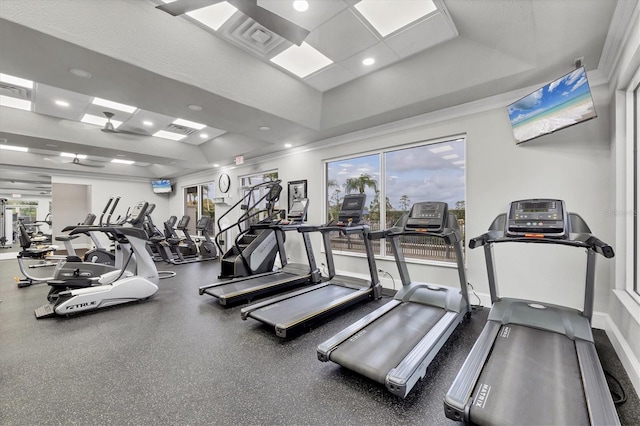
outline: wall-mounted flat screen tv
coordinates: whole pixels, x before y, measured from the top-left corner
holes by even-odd
[[[154,193],[168,193],[172,192],[172,189],[170,180],[156,180],[152,181],[152,188]]]
[[[591,119],[597,116],[586,74],[585,67],[581,67],[553,81],[530,94],[509,105],[507,108],[515,139],[518,144]]]

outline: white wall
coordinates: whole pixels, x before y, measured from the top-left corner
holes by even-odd
[[[63,183],[89,185],[90,189],[90,212],[96,215],[96,224],[99,219],[102,212],[107,202],[110,197],[121,196],[120,201],[112,217],[112,222],[119,216],[125,216],[128,207],[133,207],[138,201],[144,201],[157,204],[152,216],[156,225],[161,225],[169,216],[169,198],[167,194],[157,194],[153,193],[150,181],[142,180],[132,180],[122,181],[110,179],[109,180],[87,177],[52,176],[52,183]],[[57,222],[64,219],[61,218],[53,218]],[[84,219],[83,215],[80,220]]]

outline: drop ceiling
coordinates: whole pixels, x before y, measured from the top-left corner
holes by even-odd
[[[286,142],[294,147],[321,145],[325,139],[546,82],[571,70],[574,58],[582,57],[589,74],[608,77],[617,46],[611,40],[620,40],[623,17],[632,12],[635,2],[606,0],[562,1],[515,1],[435,0],[436,11],[384,37],[359,13],[356,0],[311,0],[305,14],[293,11],[288,0],[259,0],[257,4],[311,31],[304,41],[330,59],[333,63],[302,78],[282,68],[270,60],[294,45],[237,12],[216,31],[189,16],[172,16],[155,8],[163,2],[114,0],[100,2],[3,0],[0,9],[0,72],[36,81],[32,96],[34,108],[31,112],[0,106],[0,137],[12,145],[29,146],[30,153],[0,151],[0,188],[5,187],[2,173],[32,170],[39,175],[92,173],[104,177],[171,178],[230,164],[238,154],[248,159],[284,151]],[[134,133],[104,133],[99,126],[79,122],[85,112],[100,116],[106,110],[90,103],[94,96],[137,107],[136,112],[127,114],[114,110],[114,119],[124,122],[118,129]],[[165,129],[177,118],[204,124],[207,128],[180,142],[150,136],[152,129],[143,120]],[[88,163],[104,166],[96,169],[68,164],[59,152],[86,154]],[[132,167],[108,162],[115,157],[136,161]],[[90,78],[77,77],[70,69],[88,70]],[[63,109],[53,103],[64,96],[71,106]],[[364,57],[376,57],[373,67],[361,65]]]

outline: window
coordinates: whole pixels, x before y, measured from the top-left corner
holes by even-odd
[[[448,203],[450,211],[457,216],[462,232],[464,232],[465,208],[465,141],[461,138],[451,140],[432,142],[399,149],[391,149],[363,156],[339,159],[326,162],[326,201],[328,221],[336,219],[344,195],[348,193],[365,193],[367,197],[367,208],[364,213],[364,220],[374,231],[391,227],[403,214],[407,213],[413,203],[421,201],[443,201]],[[455,262],[455,253],[444,245],[442,241],[436,238],[420,237],[401,237],[402,247],[407,258]],[[352,236],[348,238],[337,234],[332,239],[332,248],[337,251],[364,253],[362,240]],[[391,256],[391,247],[383,241],[374,241],[373,248],[378,255]]]
[[[640,285],[638,282],[638,277],[639,273],[638,269],[637,260],[640,256],[640,235],[638,215],[638,177],[639,171],[638,148],[640,136],[640,84],[638,84],[633,93],[633,179],[632,183],[633,203],[633,214],[634,240],[633,249],[634,253],[632,258],[633,264],[633,288],[636,293],[640,294]]]
[[[200,185],[200,196],[201,200],[200,204],[201,208],[200,217],[205,216],[211,217],[211,220],[207,229],[208,234],[212,236],[214,235],[215,223],[215,204],[213,199],[215,196],[215,183],[211,182],[206,184]]]

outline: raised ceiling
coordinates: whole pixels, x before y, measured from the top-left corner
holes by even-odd
[[[575,58],[581,57],[590,75],[606,80],[615,55],[616,44],[625,28],[619,24],[635,5],[632,0],[516,1],[437,0],[438,12],[382,38],[356,11],[357,0],[311,0],[307,15],[295,15],[284,0],[259,0],[259,4],[311,30],[306,42],[333,60],[334,64],[301,79],[273,64],[269,59],[292,43],[285,42],[267,52],[256,52],[229,37],[246,19],[238,14],[216,32],[189,17],[174,17],[155,8],[162,2],[118,0],[82,2],[74,0],[38,1],[3,0],[0,9],[0,72],[36,81],[34,112],[0,106],[0,137],[8,144],[30,147],[31,153],[0,151],[0,166],[4,173],[33,171],[40,175],[60,173],[88,173],[104,177],[171,178],[230,164],[238,154],[248,159],[283,151],[285,142],[297,147],[314,145],[333,137],[549,81],[570,70]],[[100,127],[79,122],[78,113],[95,108],[88,102],[93,96],[135,106],[143,113],[168,126],[171,119],[180,118],[207,125],[211,137],[178,142],[153,137],[100,132]],[[87,162],[105,166],[100,168],[78,167],[59,157],[60,152],[88,154]],[[72,115],[53,106],[53,101],[63,95],[82,103]],[[379,53],[377,67],[362,71],[361,58]],[[121,129],[144,133],[141,116]],[[114,157],[137,161],[133,166],[108,163]],[[73,68],[89,71],[91,78],[81,78],[69,72]],[[431,19],[442,20],[439,28],[426,26]],[[0,188],[10,188],[7,181],[0,173]],[[201,110],[189,109],[189,105],[201,106]]]

